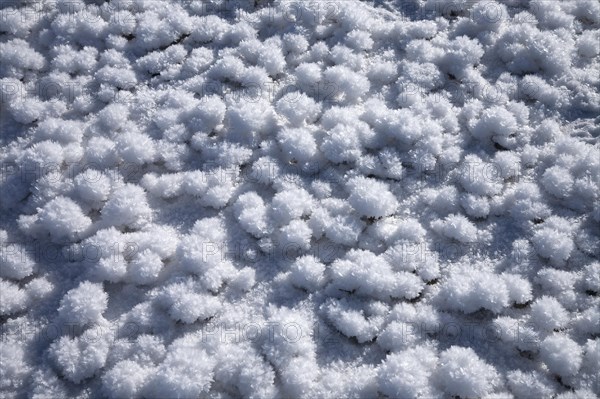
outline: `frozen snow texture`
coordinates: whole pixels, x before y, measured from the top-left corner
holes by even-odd
[[[423,347],[417,347],[388,355],[382,365],[378,376],[381,387],[381,392],[390,397],[430,397],[440,394],[431,384],[431,378],[432,372],[436,367],[438,360],[436,353],[431,348]]]
[[[396,210],[397,202],[396,197],[389,191],[389,187],[386,184],[373,179],[362,177],[358,177],[351,179],[348,183],[348,190],[350,193],[348,200],[350,203],[359,214],[369,217],[380,217],[390,215]]]
[[[569,320],[569,316],[568,313],[560,303],[554,298],[550,296],[542,296],[531,305],[531,312],[532,322],[541,329],[550,330],[558,329],[564,327]]]
[[[139,396],[140,391],[143,386],[145,381],[153,370],[149,368],[145,368],[136,362],[129,360],[122,360],[104,374],[102,378],[104,392],[111,398],[116,398],[129,397],[134,398]]]
[[[176,283],[166,287],[158,301],[167,309],[169,314],[174,320],[189,324],[193,323],[197,320],[205,320],[215,315],[218,311],[220,307],[219,300],[210,294],[196,291],[190,284],[180,283]]]
[[[3,397],[261,398],[447,398],[599,397],[600,271],[600,172],[599,135],[600,3],[596,0],[490,0],[269,1],[60,1],[56,2],[12,1],[0,9],[0,321],[0,390]]]
[[[476,226],[463,215],[453,214],[448,216],[443,220],[437,220],[432,223],[432,228],[447,237],[463,243],[474,243],[478,238]]]
[[[475,352],[470,348],[453,346],[440,354],[440,359],[438,368],[436,374],[443,389],[450,395],[458,395],[465,398],[472,398],[481,397],[489,394],[498,382],[499,377],[494,367],[481,360]]]
[[[576,374],[581,366],[582,358],[582,349],[575,341],[563,335],[558,334],[554,334],[545,339],[541,344],[540,356],[544,362],[552,372],[562,377],[568,377]]]
[[[41,230],[49,233],[53,241],[60,242],[64,240],[69,241],[74,241],[83,236],[91,224],[90,218],[86,216],[78,205],[70,198],[59,196],[46,204],[37,214],[37,223]]]
[[[110,196],[101,211],[103,220],[110,226],[130,226],[134,228],[143,226],[151,220],[152,214],[152,210],[147,203],[146,194],[140,186],[129,183],[116,189]]]
[[[153,374],[146,387],[145,396],[155,398],[173,397],[186,398],[195,398],[208,390],[213,377],[213,369],[216,361],[212,358],[202,349],[182,338],[171,345],[163,362],[158,366],[158,370]]]
[[[463,267],[462,269],[450,274],[448,280],[443,283],[440,292],[440,297],[442,301],[442,306],[468,313],[474,312],[482,308],[487,309],[495,313],[499,313],[509,304],[510,294],[507,282],[500,276],[489,272],[483,271],[469,270]]]
[[[110,346],[110,337],[105,335],[99,337],[93,335],[99,332],[88,329],[82,336],[72,339],[68,336],[64,336],[53,342],[50,348],[50,356],[59,368],[62,375],[71,382],[78,384],[83,380],[94,376],[105,364],[108,354]]]
[[[246,231],[254,236],[259,237],[266,235],[270,229],[267,208],[262,198],[255,192],[250,192],[240,195],[238,199],[234,205],[234,209],[241,227]]]
[[[346,254],[345,258],[336,260],[331,266],[331,280],[330,289],[337,291],[348,291],[360,295],[379,299],[400,298],[411,299],[417,297],[423,288],[423,281],[412,273],[402,271],[394,272],[392,268],[383,257],[376,255],[369,251],[363,250],[351,250]]]
[[[80,284],[75,288],[66,293],[60,302],[59,313],[67,322],[83,325],[99,321],[107,307],[108,297],[101,284],[92,283],[85,281]]]
[[[326,266],[312,255],[306,255],[296,259],[290,270],[290,278],[293,285],[309,290],[315,290],[324,284],[325,279],[324,274]]]

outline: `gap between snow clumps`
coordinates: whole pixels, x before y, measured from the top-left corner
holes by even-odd
[[[596,0],[338,0],[316,1],[286,0],[16,0],[0,2],[0,397],[5,398],[195,398],[439,398],[592,399],[600,396],[600,3]]]

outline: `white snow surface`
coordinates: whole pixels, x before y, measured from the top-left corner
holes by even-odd
[[[0,397],[5,398],[476,398],[599,398],[600,391],[600,3],[596,0],[312,0],[17,0],[0,2]]]

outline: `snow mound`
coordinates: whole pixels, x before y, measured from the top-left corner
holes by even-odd
[[[0,361],[0,396],[10,398],[513,398],[599,398],[600,274],[600,45],[600,3],[596,0],[353,0],[307,1],[27,0],[0,4]]]

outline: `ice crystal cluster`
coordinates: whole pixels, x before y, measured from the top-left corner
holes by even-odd
[[[383,0],[379,1],[209,0],[22,0],[0,4],[0,162],[3,169],[0,184],[0,393],[5,398],[453,398],[597,398],[600,394],[600,188],[600,4],[595,0]]]

